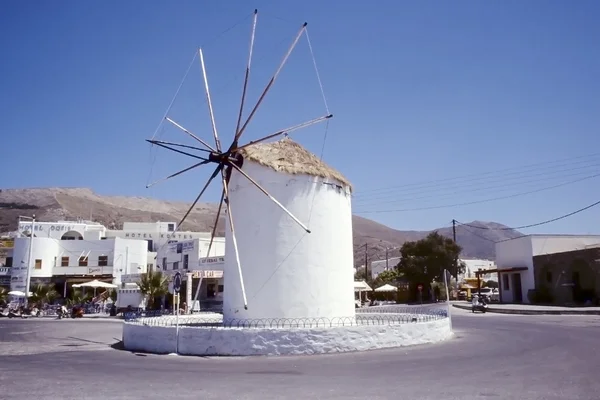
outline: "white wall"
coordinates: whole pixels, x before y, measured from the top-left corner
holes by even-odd
[[[504,269],[514,267],[527,267],[527,271],[509,273],[509,289],[506,290],[502,276],[499,283],[502,291],[502,300],[505,302],[511,302],[515,300],[512,274],[519,274],[521,277],[522,295],[524,303],[528,303],[527,294],[530,289],[535,289],[535,281],[533,265],[533,257],[538,255],[558,253],[586,248],[586,246],[592,245],[600,243],[600,236],[588,235],[530,235],[506,241],[500,242],[496,244],[496,262],[498,269]]]
[[[428,322],[399,324],[395,325],[365,325],[346,327],[320,328],[267,329],[237,328],[224,329],[189,327],[181,327],[177,338],[175,326],[156,326],[127,323],[123,323],[123,341],[125,349],[132,351],[142,351],[162,354],[175,352],[177,346],[179,355],[213,355],[236,356],[267,355],[302,355],[349,352],[398,347],[438,342],[448,339],[452,336],[448,318]]]
[[[386,270],[386,264],[392,271],[400,261],[401,257],[391,257],[387,260],[379,260],[371,262],[370,267],[370,273],[372,278],[375,279],[381,273]]]
[[[167,243],[184,240],[189,240],[197,238],[206,238],[210,239],[211,232],[196,232],[182,231],[174,232],[169,229],[169,224],[173,224],[172,228],[176,228],[177,224],[172,222],[141,223],[125,222],[122,230],[106,230],[106,237],[117,237],[127,239],[140,239],[152,241],[154,251],[158,251],[163,246]]]
[[[234,171],[229,183],[230,201],[229,207],[232,211],[248,302],[248,310],[244,308],[231,231],[227,223],[224,281],[225,290],[223,311],[225,318],[247,318],[339,317],[353,316],[355,312],[353,286],[353,250],[351,197],[348,189],[322,183],[324,179],[303,175],[288,175],[246,160],[243,166],[244,171],[252,177],[291,212],[311,229],[312,233],[307,233],[275,204],[245,178]]]
[[[146,271],[147,247],[146,242],[142,240],[128,240],[116,238],[114,239],[90,241],[86,240],[60,240],[34,237],[33,244],[33,260],[38,259],[42,261],[41,269],[31,269],[31,278],[49,278],[53,276],[70,275],[82,275],[92,277],[99,275],[113,275],[119,283],[122,270],[126,268],[126,259],[129,263],[130,273],[141,273]],[[15,246],[13,252],[13,263],[11,285],[11,290],[24,290],[27,273],[30,238],[25,237],[15,239]],[[88,255],[88,266],[79,266],[79,257]],[[99,256],[107,256],[107,266],[99,266]],[[69,257],[69,266],[62,267],[62,257]]]
[[[459,281],[466,277],[470,278],[475,277],[475,272],[480,269],[485,270],[495,269],[496,265],[494,261],[483,259],[459,259],[459,262],[463,262],[466,266],[466,270],[463,274],[459,276]],[[486,281],[490,280],[497,281],[497,276],[496,272],[491,274],[486,274],[481,276],[482,280]]]
[[[208,247],[210,243],[210,239],[195,239],[191,240],[186,240],[175,243],[168,244],[160,248],[157,254],[156,261],[156,265],[160,265],[162,270],[173,270],[175,262],[178,262],[178,269],[183,269],[184,255],[188,255],[188,269],[193,270],[204,269],[200,263],[201,258],[207,257]],[[221,237],[215,237],[210,251],[211,257],[224,256],[225,252],[225,239]],[[182,244],[182,249],[181,253],[177,253],[177,245]],[[165,269],[164,262],[164,258],[166,258],[167,264]]]
[[[60,239],[66,232],[77,232],[86,240],[97,240],[105,234],[106,228],[103,226],[97,223],[82,221],[69,221],[47,222],[42,222],[36,221],[34,228],[34,235],[39,238],[45,237],[48,238]],[[25,233],[31,231],[31,221],[19,221],[18,231],[21,233]]]

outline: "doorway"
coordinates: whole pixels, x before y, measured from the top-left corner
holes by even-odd
[[[521,278],[521,274],[519,273],[514,273],[516,274],[512,274],[512,286],[513,298],[513,302],[518,303],[522,303],[523,301],[522,290]]]

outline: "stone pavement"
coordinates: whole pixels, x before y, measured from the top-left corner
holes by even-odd
[[[489,304],[487,311],[493,313],[513,314],[534,315],[600,315],[600,307],[571,307],[549,306],[545,306],[526,304]],[[471,311],[471,302],[452,302],[453,307]]]

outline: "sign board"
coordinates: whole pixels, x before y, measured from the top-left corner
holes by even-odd
[[[181,273],[177,272],[174,276],[173,281],[173,289],[175,293],[179,293],[181,288],[182,280]]]
[[[14,246],[14,239],[1,239],[0,242],[0,248],[12,249]]]
[[[219,279],[223,277],[223,271],[215,270],[194,270],[196,271],[192,271],[192,278],[210,278]]]
[[[225,261],[223,256],[219,256],[221,257],[205,257],[200,259],[200,264],[205,264],[224,263],[224,261]]]
[[[423,285],[421,284],[420,283],[417,287],[417,288],[420,293],[423,289]]]
[[[140,281],[141,277],[142,274],[123,274],[125,275],[121,275],[121,282],[124,283],[137,283]]]

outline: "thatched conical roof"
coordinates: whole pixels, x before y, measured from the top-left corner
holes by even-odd
[[[265,143],[259,143],[240,150],[240,154],[244,157],[245,160],[252,161],[275,170],[291,174],[303,174],[325,178],[334,179],[352,189],[351,183],[338,171],[329,166],[320,160],[317,156],[289,138],[285,138],[278,141]]]

